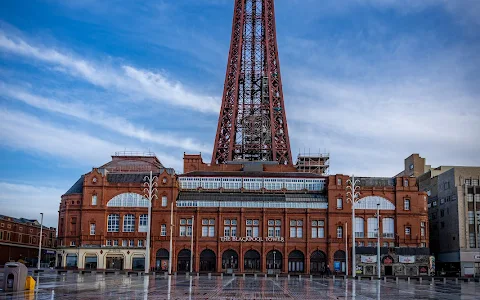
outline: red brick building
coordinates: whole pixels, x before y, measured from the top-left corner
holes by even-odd
[[[12,261],[22,261],[29,266],[36,266],[38,261],[38,254],[40,231],[40,223],[36,220],[21,218],[17,218],[0,215],[0,267],[6,263]],[[50,261],[55,259],[56,235],[56,228],[43,226],[42,235],[42,264],[49,265]]]
[[[173,245],[172,268],[174,272],[187,272],[190,267],[190,250],[193,219],[194,272],[225,272],[294,273],[317,274],[325,272],[327,267],[339,273],[345,272],[346,239],[350,255],[352,244],[351,204],[346,202],[346,182],[349,177],[344,175],[322,176],[317,174],[297,172],[294,167],[252,162],[210,166],[203,163],[199,155],[185,155],[184,161],[186,173],[177,176],[172,169],[166,168],[153,156],[136,156],[118,155],[112,157],[112,161],[84,175],[62,198],[59,221],[59,242],[61,246],[60,266],[87,269],[141,270],[144,266],[146,231],[147,200],[142,196],[144,178],[151,170],[158,178],[158,199],[152,203],[151,268],[164,271],[168,269],[170,226],[170,210],[173,203]],[[375,268],[372,260],[376,250],[376,205],[380,202],[381,214],[380,226],[382,253],[382,274],[418,274],[428,267],[428,223],[426,194],[419,192],[414,179],[399,177],[395,178],[360,178],[361,198],[356,209],[357,273],[374,274]]]

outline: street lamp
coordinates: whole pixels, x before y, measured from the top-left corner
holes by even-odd
[[[193,272],[193,246],[194,230],[194,216],[192,216],[192,220],[191,235],[191,247],[190,264],[190,274],[194,273]]]
[[[273,263],[274,269],[273,267],[275,274],[276,272],[276,252],[274,249],[273,254]]]
[[[39,213],[41,214],[41,217],[40,232],[39,243],[38,258],[37,269],[40,269],[41,259],[41,250],[42,246],[43,228],[43,213]]]
[[[347,194],[346,192],[347,197],[346,201],[352,203],[352,275],[354,279],[356,276],[356,256],[355,227],[356,224],[355,219],[355,204],[359,201],[360,195],[359,188],[360,181],[355,179],[354,175],[352,175],[352,178],[347,180]]]
[[[144,176],[144,183],[145,189],[144,187],[145,196],[148,200],[148,204],[147,227],[147,237],[146,244],[145,267],[145,273],[148,274],[150,270],[150,246],[151,224],[151,219],[152,201],[157,198],[157,187],[156,189],[157,184],[156,179],[157,181],[157,176],[153,176],[152,172],[151,170],[149,176]]]
[[[171,202],[171,209],[170,228],[170,234],[169,253],[168,274],[171,275],[172,273],[172,266],[173,240],[173,226],[174,228],[173,217],[174,199],[173,199],[169,202]],[[170,276],[169,279],[170,281]]]
[[[380,272],[380,250],[380,215],[379,213],[380,203],[377,203],[377,210],[376,214],[377,220],[377,271],[378,277],[380,280],[381,275]]]

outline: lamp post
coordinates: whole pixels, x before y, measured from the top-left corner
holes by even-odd
[[[173,220],[173,213],[174,201],[173,199],[169,202],[171,202],[171,207],[170,226],[170,235],[169,254],[168,273],[170,276],[172,273],[172,264],[173,238],[173,229],[174,225]]]
[[[356,276],[356,252],[355,245],[356,247],[355,236],[355,204],[359,201],[360,193],[358,190],[360,189],[360,181],[355,179],[353,174],[351,178],[347,180],[347,188],[346,186],[347,191],[346,195],[348,196],[346,200],[352,204],[352,277],[355,278]]]
[[[276,252],[274,249],[273,254],[273,267],[275,274],[276,272]]]
[[[42,246],[43,228],[43,213],[39,213],[41,214],[40,234],[39,239],[39,243],[38,258],[37,269],[40,269],[41,259],[41,250]]]
[[[381,276],[380,271],[381,273],[380,256],[380,215],[379,213],[380,203],[377,203],[377,211],[376,215],[377,219],[377,272],[379,280]]]
[[[145,261],[145,272],[147,275],[150,271],[150,247],[151,225],[151,219],[152,201],[157,198],[157,187],[156,189],[157,184],[156,179],[157,181],[157,176],[153,176],[152,172],[151,170],[149,176],[144,177],[144,187],[145,196],[148,200],[147,230],[146,250]]]
[[[345,222],[345,245],[346,261],[345,266],[346,264],[346,273],[345,273],[348,277],[348,268],[349,270],[348,264],[349,266],[348,259],[348,225],[347,227],[348,222]]]
[[[192,274],[193,270],[193,246],[194,230],[194,216],[192,216],[192,220],[191,235],[191,247],[190,264],[190,274]]]

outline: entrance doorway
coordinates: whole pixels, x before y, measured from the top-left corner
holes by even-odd
[[[177,271],[180,272],[188,272],[190,271],[190,267],[191,251],[188,249],[184,249],[179,252],[178,256]]]
[[[200,257],[200,271],[203,272],[215,272],[216,270],[216,257],[215,253],[211,250],[210,249],[206,249],[201,252]]]
[[[85,269],[96,270],[97,268],[97,256],[86,256],[85,259]]]
[[[123,256],[120,256],[116,257],[107,257],[106,260],[106,269],[115,270],[123,270],[124,262]]]
[[[393,270],[392,266],[384,266],[385,274],[386,276],[390,276],[393,275]]]
[[[158,272],[158,270],[164,271],[168,271],[169,256],[169,252],[165,249],[161,248],[156,253],[156,263],[155,268]]]
[[[276,250],[271,250],[273,251],[268,252],[266,257],[267,269],[270,273],[277,273],[281,272],[282,266],[283,257],[281,252]]]
[[[237,252],[231,249],[225,251],[222,255],[222,269],[229,273],[233,272],[233,271],[238,269],[238,256]]]
[[[289,255],[288,260],[288,272],[291,273],[303,273],[304,271],[304,255],[301,251],[297,250],[293,250]]]
[[[339,250],[334,253],[334,271],[338,273],[345,273],[346,269],[346,255],[344,251],[340,250]]]
[[[260,272],[261,270],[260,255],[256,250],[250,250],[245,253],[244,260],[244,271],[247,272]]]
[[[324,252],[317,250],[311,254],[310,261],[310,272],[313,274],[324,274],[326,270],[326,256]]]

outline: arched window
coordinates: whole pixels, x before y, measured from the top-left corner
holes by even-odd
[[[343,236],[343,227],[341,226],[337,226],[337,238],[342,238]]]
[[[110,200],[109,201],[108,200],[107,207],[148,207],[149,203],[148,199],[139,194],[133,193],[123,193],[114,197]]]
[[[355,220],[355,237],[359,238],[363,238],[364,236],[364,219],[360,217],[356,217]]]
[[[380,204],[380,210],[395,210],[395,207],[393,203],[386,199],[382,197],[378,196],[368,196],[363,198],[362,198],[355,203],[354,206],[355,209],[377,209],[377,204]]]
[[[132,214],[128,214],[124,216],[123,223],[123,232],[134,232],[135,226],[135,216]]]
[[[110,214],[109,216],[108,214],[107,225],[107,232],[118,232],[119,230],[119,215],[117,214]]]

